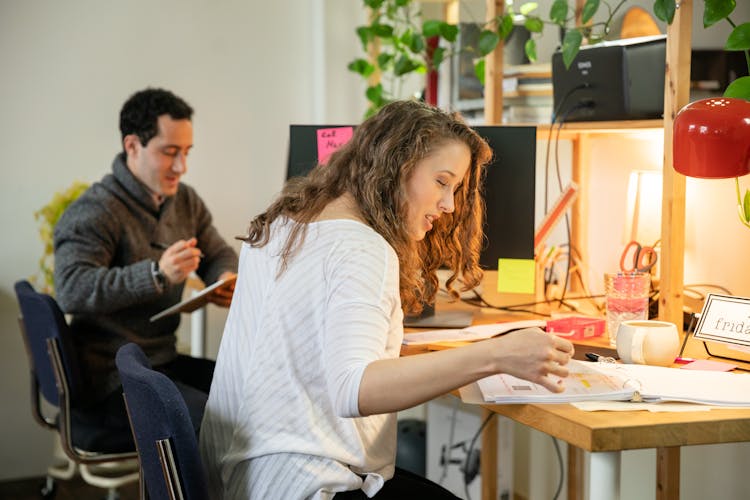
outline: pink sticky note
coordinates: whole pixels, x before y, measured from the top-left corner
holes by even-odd
[[[683,369],[693,370],[716,371],[730,371],[736,368],[736,365],[728,363],[718,361],[708,360],[696,360],[681,367]]]
[[[322,164],[326,164],[332,153],[347,142],[353,136],[353,127],[340,127],[336,128],[317,129],[317,136],[318,163]]]

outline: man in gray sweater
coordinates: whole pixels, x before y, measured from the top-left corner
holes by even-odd
[[[74,342],[92,407],[99,411],[106,425],[128,428],[121,387],[114,360],[117,349],[126,342],[135,342],[142,347],[154,367],[172,377],[185,397],[195,426],[199,425],[213,373],[213,361],[177,354],[175,332],[181,319],[178,313],[151,323],[150,317],[181,300],[186,279],[194,270],[207,284],[235,275],[237,268],[237,254],[221,237],[213,225],[210,212],[194,190],[179,180],[187,170],[186,160],[193,143],[192,108],[182,99],[163,89],[146,89],[131,96],[120,111],[120,122],[123,150],[113,161],[112,172],[93,185],[65,210],[54,230],[56,298],[64,311],[71,314]],[[214,303],[228,307],[232,292],[231,287],[214,296]]]

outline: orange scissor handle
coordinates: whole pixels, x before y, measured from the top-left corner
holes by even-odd
[[[657,259],[657,255],[652,247],[642,246],[636,241],[630,241],[626,246],[621,256],[620,263],[620,267],[623,272],[649,272],[656,263]],[[630,264],[626,264],[629,260]],[[632,252],[632,258],[630,255]]]

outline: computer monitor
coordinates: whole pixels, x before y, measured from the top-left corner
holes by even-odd
[[[485,239],[480,256],[480,265],[488,272],[497,271],[499,259],[534,259],[534,249],[536,146],[536,128],[527,126],[474,126],[477,133],[485,139],[493,150],[493,157],[487,168],[482,191],[486,207],[484,227]],[[287,178],[306,174],[317,164],[319,149],[324,148],[318,136],[320,130],[349,128],[354,126],[340,125],[291,125],[287,173]],[[438,311],[433,315],[428,315],[417,318],[407,318],[404,325],[409,326],[440,328],[463,327],[471,325],[472,315],[463,311]]]

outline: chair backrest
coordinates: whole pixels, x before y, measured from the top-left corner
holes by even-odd
[[[68,324],[62,312],[54,298],[46,294],[36,292],[28,281],[22,280],[15,283],[14,287],[21,312],[21,325],[30,357],[31,367],[42,394],[50,404],[59,407],[60,403],[52,359],[48,350],[48,338],[57,342],[67,386],[67,396],[72,405],[77,401],[81,383],[79,369]]]
[[[132,430],[135,438],[143,476],[150,500],[173,499],[202,500],[208,499],[207,480],[199,454],[197,440],[185,401],[175,384],[165,375],[152,369],[146,356],[138,345],[129,342],[119,349],[116,356],[116,364],[120,375]]]

